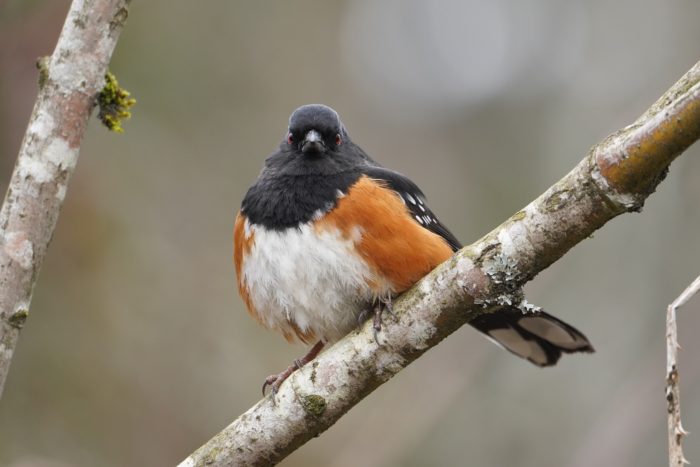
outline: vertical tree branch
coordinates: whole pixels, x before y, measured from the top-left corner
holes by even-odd
[[[73,0],[53,55],[39,60],[39,92],[0,213],[0,397],[20,331],[28,315],[34,285],[54,230],[70,177],[76,166],[80,145],[98,94],[103,85],[108,64],[127,16],[129,0]]]
[[[668,426],[669,460],[670,467],[681,467],[689,462],[685,459],[682,449],[682,439],[687,433],[682,426],[681,420],[679,386],[678,353],[680,347],[678,343],[676,313],[679,308],[687,303],[700,289],[700,275],[668,306],[666,320],[667,367],[666,374],[666,397],[668,404]]]

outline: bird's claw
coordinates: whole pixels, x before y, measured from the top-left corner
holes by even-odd
[[[373,333],[374,339],[377,345],[381,345],[378,338],[378,333],[381,331],[382,327],[381,314],[382,316],[382,309],[381,305],[378,305],[375,311],[373,322]]]
[[[386,299],[378,299],[374,309],[373,328],[373,336],[375,341],[377,345],[381,345],[378,338],[378,334],[382,329],[382,315],[384,311],[386,311],[393,316],[393,308],[391,300],[391,296]]]
[[[277,393],[281,385],[294,371],[300,367],[298,360],[295,360],[294,363],[282,372],[278,374],[274,374],[267,377],[264,381],[262,388],[262,393],[263,397],[266,395],[265,392],[268,386],[270,387],[270,393],[274,402]]]
[[[309,350],[307,354],[300,358],[294,360],[290,366],[279,374],[274,374],[267,377],[264,381],[262,388],[263,398],[268,385],[270,388],[270,393],[274,404],[276,400],[275,397],[282,383],[295,371],[301,368],[312,360],[318,355],[325,345],[324,341],[319,341]]]

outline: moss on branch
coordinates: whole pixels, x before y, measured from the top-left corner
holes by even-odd
[[[130,108],[136,104],[136,100],[130,96],[129,92],[120,86],[114,75],[108,71],[105,76],[105,85],[100,93],[98,97],[98,102],[99,110],[98,117],[103,124],[111,131],[121,133],[124,131],[121,125],[123,120],[129,119],[131,116]]]

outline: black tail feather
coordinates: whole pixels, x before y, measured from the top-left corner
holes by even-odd
[[[495,312],[482,314],[469,323],[496,343],[512,353],[526,359],[539,367],[552,366],[557,362],[563,353],[588,352],[594,352],[593,348],[586,336],[573,327],[541,310],[524,312],[516,306],[502,308]]]

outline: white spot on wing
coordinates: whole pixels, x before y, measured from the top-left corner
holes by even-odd
[[[422,225],[424,224],[423,220],[419,215],[415,215],[415,219]]]
[[[405,193],[406,198],[410,203],[415,205],[416,203],[415,199],[413,197],[410,193]]]

